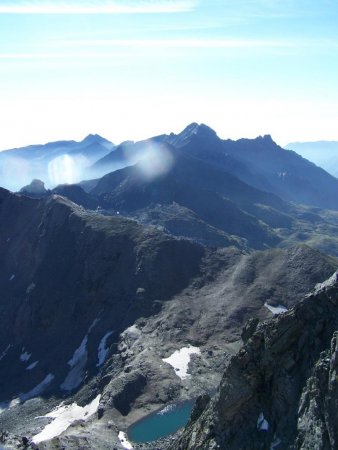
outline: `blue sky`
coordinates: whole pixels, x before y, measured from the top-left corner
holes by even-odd
[[[89,133],[98,133],[116,143],[126,139],[139,139],[170,131],[178,132],[191,121],[203,122],[211,126],[224,138],[254,137],[261,134],[270,134],[281,145],[298,140],[338,140],[338,2],[334,0],[223,0],[83,1],[2,0],[0,4],[0,149],[61,139],[81,139]]]

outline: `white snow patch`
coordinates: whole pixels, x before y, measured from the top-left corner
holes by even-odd
[[[128,441],[126,433],[120,431],[118,435],[118,437],[120,441],[123,448],[128,450],[132,450],[133,448],[130,442]]]
[[[88,335],[86,335],[82,341],[80,345],[75,351],[72,357],[68,362],[68,364],[71,368],[63,383],[59,386],[62,390],[69,391],[73,390],[81,384],[83,380],[83,374],[84,368],[87,362],[88,356],[86,347],[88,339]]]
[[[27,287],[26,292],[26,294],[30,294],[34,289],[36,286],[34,282],[33,282]]]
[[[72,357],[68,362],[68,364],[71,368],[71,369],[63,382],[60,386],[61,389],[67,391],[71,391],[78,387],[83,381],[84,369],[87,363],[88,358],[87,345],[88,339],[88,335],[98,322],[99,320],[97,317],[90,326],[87,333],[83,339],[79,347],[75,351]]]
[[[173,367],[176,372],[177,376],[178,376],[183,380],[190,376],[187,372],[188,371],[188,367],[190,360],[192,354],[201,354],[200,349],[196,347],[189,345],[188,347],[184,347],[179,350],[175,351],[170,357],[162,359],[165,362],[169,364]]]
[[[12,274],[10,278],[9,277],[9,281],[10,281],[14,280],[15,276],[15,274]]]
[[[25,369],[27,370],[31,370],[35,368],[39,361],[36,361],[32,363]]]
[[[99,321],[101,319],[97,318],[96,318],[90,326],[88,330],[87,336],[88,335]]]
[[[95,366],[100,367],[105,361],[109,350],[110,349],[106,347],[106,344],[107,340],[112,333],[112,331],[111,331],[107,333],[106,333],[101,340],[100,343],[98,347],[98,362]]]
[[[164,408],[158,412],[157,411],[157,415],[161,415],[161,416],[166,414],[172,411],[176,408],[176,405],[174,404],[170,404],[172,405],[168,405]]]
[[[32,398],[39,396],[52,381],[54,379],[54,375],[50,374],[48,374],[41,382],[30,391],[28,393],[20,394],[20,400],[25,401]]]
[[[87,353],[86,347],[88,340],[88,335],[86,335],[82,341],[80,345],[75,351],[72,357],[68,362],[68,364],[72,367],[76,366],[83,358]]]
[[[263,412],[261,412],[258,418],[257,423],[257,429],[261,431],[268,431],[269,427],[269,423],[267,421],[264,417],[264,416]]]
[[[9,407],[10,409],[15,407],[16,406],[20,404],[20,400],[19,398],[16,398],[12,399],[9,403]]]
[[[6,348],[2,353],[0,356],[0,362],[7,354],[7,353],[12,346],[12,344],[9,344]]]
[[[275,306],[277,307],[268,304],[266,301],[264,304],[264,306],[268,309],[275,315],[281,314],[287,312],[288,310],[285,306],[281,305]]]
[[[101,395],[99,395],[90,403],[83,407],[77,405],[77,403],[73,403],[65,406],[61,403],[58,407],[44,416],[45,417],[55,419],[45,427],[43,430],[32,438],[32,443],[38,444],[43,441],[50,440],[64,432],[71,424],[78,420],[88,420],[98,409]]]
[[[30,359],[31,355],[32,354],[30,354],[26,351],[20,355],[20,361],[25,362],[26,362]]]
[[[332,276],[323,282],[321,283],[317,283],[315,286],[315,293],[317,293],[321,290],[325,288],[327,288],[334,285],[338,280],[338,271],[336,271]]]

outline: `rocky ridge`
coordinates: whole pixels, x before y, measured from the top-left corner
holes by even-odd
[[[337,394],[338,282],[338,271],[328,281],[317,286],[316,289],[290,311],[268,322],[251,324],[251,329],[244,333],[245,345],[236,356],[232,357],[225,371],[217,393],[213,399],[196,407],[190,422],[181,437],[170,446],[170,450],[255,449],[330,449],[338,447],[337,422]]]

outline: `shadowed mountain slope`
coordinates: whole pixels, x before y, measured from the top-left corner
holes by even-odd
[[[105,157],[106,163],[111,159],[114,163],[118,160],[119,164],[129,165],[141,158],[142,150],[152,145],[166,143],[176,148],[180,148],[183,153],[216,165],[235,175],[246,183],[259,189],[274,193],[286,200],[329,209],[338,209],[338,180],[294,152],[282,148],[275,143],[269,135],[255,139],[223,140],[218,137],[215,131],[203,124],[192,123],[177,135],[173,134],[157,136],[149,140],[136,143],[128,143],[121,147],[118,154],[110,154]],[[98,161],[98,166],[102,163]]]
[[[127,219],[106,217],[89,213],[61,197],[51,197],[41,200],[35,200],[10,194],[4,190],[0,191],[0,244],[1,276],[0,280],[2,325],[0,332],[1,352],[10,346],[7,356],[6,376],[1,376],[1,395],[8,398],[15,394],[27,391],[50,372],[55,378],[51,385],[56,388],[67,374],[67,362],[95,319],[100,320],[100,332],[105,334],[104,323],[111,310],[109,327],[118,333],[133,323],[137,317],[151,314],[156,308],[156,302],[166,300],[186,286],[191,278],[199,274],[199,263],[205,252],[203,248],[191,242],[175,240],[156,230],[146,229]],[[23,346],[39,364],[34,371],[27,373],[19,357]],[[145,289],[148,293],[144,300],[137,300],[137,289]],[[102,338],[95,327],[93,333],[98,341]],[[95,352],[90,363],[95,368]],[[0,372],[5,367],[1,363]]]
[[[109,214],[123,214],[134,218],[141,223],[159,226],[175,235],[190,238],[207,245],[222,246],[234,245],[239,247],[260,249],[280,245],[286,246],[305,242],[332,254],[337,254],[337,219],[335,212],[325,213],[318,209],[288,203],[276,195],[256,188],[244,182],[228,171],[226,167],[195,156],[185,150],[164,144],[156,144],[155,147],[160,155],[163,149],[171,154],[171,165],[164,173],[146,177],[144,170],[144,162],[115,171],[97,180],[93,188],[87,194],[89,200],[94,201]],[[223,144],[212,131],[207,129],[207,137],[210,133],[219,145]],[[151,166],[152,158],[146,165]]]
[[[252,186],[274,193],[287,200],[332,209],[338,209],[337,193],[338,189],[338,180],[294,152],[283,149],[274,142],[269,135],[252,139],[240,139],[236,141],[219,139],[213,130],[204,125],[191,124],[187,129],[182,132],[185,137],[184,141],[180,142],[181,148],[199,158],[222,166]]]

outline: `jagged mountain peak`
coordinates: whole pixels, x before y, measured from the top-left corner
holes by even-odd
[[[177,136],[179,136],[190,137],[194,135],[205,136],[209,135],[213,136],[217,136],[216,132],[210,127],[202,123],[200,124],[194,122],[190,124]]]
[[[273,140],[271,135],[269,134],[265,134],[265,135],[256,137],[256,141],[262,142],[261,143],[268,147],[273,147],[274,149],[278,147],[279,147],[277,143]]]
[[[83,144],[108,144],[106,143],[112,144],[112,143],[98,134],[89,134],[80,142]]]
[[[257,139],[262,139],[263,141],[268,143],[269,142],[275,143],[272,138],[270,134],[266,134],[262,136],[258,136],[260,137]]]
[[[264,146],[265,147],[271,147],[275,148],[280,146],[275,142],[270,134],[266,134],[264,135],[260,135],[253,139],[247,138],[242,138],[237,140],[236,142],[240,144],[243,143],[247,143],[251,145],[255,144],[259,144]]]
[[[199,124],[194,122],[185,127],[183,131],[176,135],[170,135],[170,140],[169,138],[170,143],[176,147],[181,147],[185,145],[193,139],[214,139],[218,137],[215,131],[211,128],[203,123]]]

